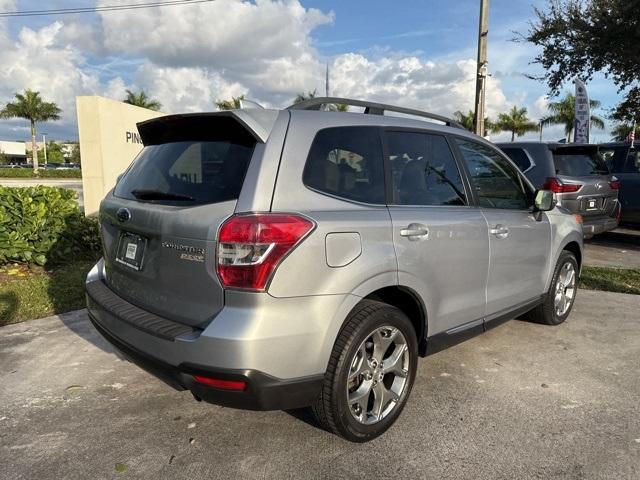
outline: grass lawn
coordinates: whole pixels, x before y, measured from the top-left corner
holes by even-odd
[[[82,260],[58,267],[49,269],[33,268],[29,269],[23,266],[7,266],[0,268],[0,326],[78,309],[85,307],[84,292],[84,283],[87,273],[96,261]]]
[[[600,290],[640,295],[640,269],[626,269],[583,266],[579,287],[587,289]]]

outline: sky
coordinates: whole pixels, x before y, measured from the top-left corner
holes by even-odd
[[[298,92],[315,90],[324,95],[326,64],[330,68],[330,95],[384,102],[450,116],[457,110],[467,111],[473,108],[474,97],[479,0],[436,1],[432,0],[307,0],[216,0],[211,2],[158,8],[76,15],[0,18],[0,106],[11,100],[15,92],[29,88],[39,91],[45,100],[56,102],[63,111],[61,120],[40,125],[37,130],[56,140],[78,140],[74,97],[81,95],[100,95],[116,99],[124,98],[126,89],[143,90],[162,103],[164,113],[215,111],[215,101],[243,94],[269,108],[287,107]],[[528,30],[528,22],[534,19],[534,7],[544,8],[548,0],[490,0],[487,107],[490,118],[515,106],[527,108],[530,118],[536,120],[547,113],[547,85],[527,78],[526,74],[541,74],[540,67],[531,63],[538,51],[532,45],[512,40]],[[0,0],[0,12],[142,3],[147,0]],[[587,85],[591,97],[602,101],[602,108],[594,113],[604,117],[620,99],[615,86],[600,74]],[[0,140],[27,140],[30,134],[26,120],[0,120]],[[544,140],[557,140],[564,136],[562,126],[544,128]],[[593,131],[592,141],[606,141],[610,137],[608,129]],[[509,139],[509,134],[491,135],[497,141]],[[535,132],[522,138],[537,139]],[[565,91],[573,91],[573,85],[567,84]]]

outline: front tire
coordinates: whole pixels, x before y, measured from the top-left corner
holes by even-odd
[[[568,317],[574,304],[577,292],[577,277],[579,269],[577,261],[574,254],[566,250],[562,251],[555,268],[554,273],[549,291],[543,296],[543,303],[531,311],[528,315],[529,319],[538,323],[550,325],[558,325],[564,322]]]
[[[311,409],[313,414],[320,426],[352,442],[364,442],[372,440],[383,433],[395,422],[405,405],[414,382],[418,357],[416,333],[410,321],[402,311],[388,304],[364,299],[350,313],[334,345],[320,395]]]

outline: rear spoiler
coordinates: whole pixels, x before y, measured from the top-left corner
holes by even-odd
[[[251,109],[249,110],[235,110],[218,112],[202,113],[179,114],[163,116],[137,123],[137,127],[144,146],[181,141],[202,141],[229,140],[242,144],[265,143],[268,137],[279,112],[275,110],[267,110]]]

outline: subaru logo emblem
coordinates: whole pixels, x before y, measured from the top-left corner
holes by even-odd
[[[121,208],[117,210],[116,216],[119,222],[123,223],[127,221],[131,218],[131,214],[129,210],[126,208]]]

